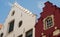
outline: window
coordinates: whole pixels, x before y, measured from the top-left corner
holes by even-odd
[[[15,11],[13,11],[12,13],[12,17],[14,15]]]
[[[22,37],[22,35],[17,36],[20,37]]]
[[[19,28],[22,24],[22,21],[19,22]]]
[[[48,16],[43,20],[44,28],[45,29],[51,28],[54,24],[54,22],[53,15],[49,16]]]
[[[53,17],[48,17],[45,21],[48,28],[52,26],[53,23],[52,18]]]
[[[13,31],[14,27],[14,20],[10,22],[9,25],[9,33]]]
[[[1,37],[3,37],[3,33],[1,33]]]
[[[32,29],[27,32],[26,33],[26,37],[33,37],[33,29]]]

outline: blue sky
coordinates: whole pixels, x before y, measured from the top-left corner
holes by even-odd
[[[47,1],[49,1],[55,5],[58,5],[56,6],[60,7],[60,0],[4,0],[0,0],[0,23],[4,24],[3,23],[5,22],[5,18],[6,19],[9,12],[11,8],[11,4],[12,4],[16,1],[18,2],[16,3],[18,3],[25,8],[26,8],[32,12],[33,13],[39,15],[36,17],[39,17],[41,12],[43,11],[42,8],[44,7],[44,3]]]

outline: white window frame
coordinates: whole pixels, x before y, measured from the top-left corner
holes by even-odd
[[[45,30],[50,28],[54,26],[54,16],[52,15],[48,16],[47,17],[43,19],[43,26],[44,28],[43,29]],[[46,22],[45,24],[45,20],[49,17],[51,17],[53,22],[53,25],[52,26],[48,28]]]

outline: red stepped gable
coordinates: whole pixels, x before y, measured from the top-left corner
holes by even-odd
[[[35,28],[35,37],[60,37],[60,8],[55,5],[54,5],[48,1],[45,3],[44,2],[45,6],[43,9],[43,12],[39,14],[41,14],[41,16],[38,20],[38,23],[36,23]]]

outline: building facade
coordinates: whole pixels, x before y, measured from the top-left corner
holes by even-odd
[[[38,20],[38,21],[35,26],[35,37],[60,37],[60,8],[55,5],[54,5],[48,1],[45,3],[44,2],[45,6],[43,9],[43,12],[39,14],[41,14],[41,16]]]
[[[11,11],[10,10],[9,14],[6,19],[4,25],[3,30],[1,34],[4,34],[0,37],[35,37],[35,28],[34,28],[36,21],[36,15],[35,14],[31,14],[33,13],[19,5],[16,1],[12,6]]]

